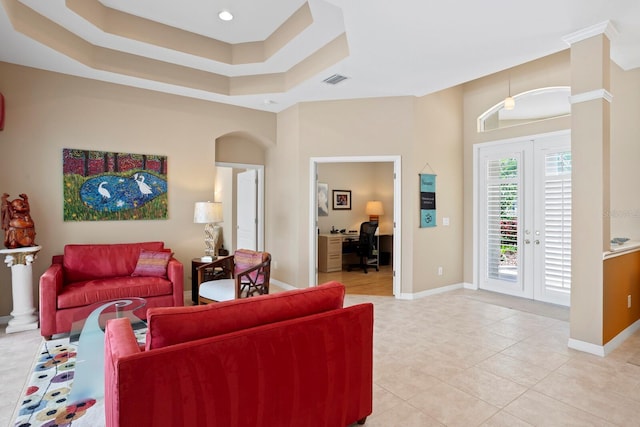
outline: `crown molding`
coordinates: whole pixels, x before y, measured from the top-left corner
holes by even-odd
[[[608,91],[604,89],[599,89],[591,91],[582,93],[570,96],[569,100],[571,105],[575,104],[589,101],[599,99],[603,99],[611,103],[613,99],[613,95]]]
[[[104,5],[98,0],[65,0],[66,7],[99,30],[105,33],[197,56],[219,62],[233,65],[257,63],[263,63],[282,50],[297,37],[314,24],[313,18],[309,4],[306,2],[290,16],[265,40],[235,44],[231,44],[212,38],[197,34],[114,9]]]
[[[619,34],[617,30],[611,22],[607,20],[567,35],[561,39],[569,45],[571,45],[578,42],[601,34],[605,34],[609,40],[615,40]]]

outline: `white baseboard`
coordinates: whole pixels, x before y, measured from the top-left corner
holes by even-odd
[[[281,281],[274,279],[270,278],[270,283],[275,285],[285,290],[291,290],[300,289],[296,287]]]
[[[478,290],[478,287],[472,283],[470,283],[464,282],[463,285],[464,289],[474,290]]]
[[[610,353],[619,346],[627,339],[637,331],[640,329],[640,319],[622,331],[611,340],[603,346],[569,338],[568,347],[577,350],[604,357]]]
[[[603,346],[590,343],[583,341],[570,338],[568,341],[568,347],[572,349],[592,354],[597,356],[604,357],[605,355],[604,348]]]
[[[413,300],[423,298],[428,296],[442,293],[447,292],[454,290],[461,289],[465,286],[462,282],[457,284],[455,284],[441,287],[427,290],[416,293],[402,293],[395,298],[405,300]]]

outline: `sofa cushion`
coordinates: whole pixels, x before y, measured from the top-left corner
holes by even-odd
[[[169,250],[161,251],[151,251],[143,249],[140,252],[136,266],[131,276],[144,276],[167,277],[167,266],[170,259],[173,254]]]
[[[159,251],[164,248],[164,242],[144,242],[140,243],[110,244],[71,244],[65,245],[63,263],[66,283],[104,278],[109,277],[130,276],[135,269],[141,249]]]
[[[218,335],[262,325],[324,312],[342,307],[345,293],[344,285],[337,282],[330,282],[320,286],[206,305],[183,307],[168,307],[150,308],[147,312],[148,326],[146,344],[147,350]]]
[[[62,291],[58,296],[58,309],[64,309],[84,306],[99,302],[131,297],[142,297],[142,298],[165,295],[171,295],[173,292],[173,285],[168,279],[157,277],[139,277],[126,276],[122,277],[113,277],[105,279],[99,279],[77,282],[65,286]]]

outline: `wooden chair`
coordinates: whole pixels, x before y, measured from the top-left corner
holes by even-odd
[[[271,256],[266,252],[260,252],[244,249],[238,249],[233,256],[221,257],[210,263],[198,267],[198,304],[205,304],[255,296],[269,293],[270,268]]]

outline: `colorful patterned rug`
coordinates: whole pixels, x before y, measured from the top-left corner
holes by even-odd
[[[73,384],[77,351],[77,345],[70,343],[68,337],[56,340],[44,341],[34,363],[34,370],[23,394],[23,399],[18,403],[17,416],[14,423],[14,427],[99,427],[105,425],[103,399],[90,398],[72,402],[68,400]],[[135,331],[139,342],[144,342],[146,330]]]
[[[68,397],[73,383],[77,346],[69,343],[68,337],[60,340],[43,341],[40,351],[37,355],[34,370],[28,383],[22,400],[19,404],[18,414],[14,426],[19,427],[31,427],[40,426],[44,427],[65,426],[105,426],[102,400],[88,399],[76,402],[69,402]]]

